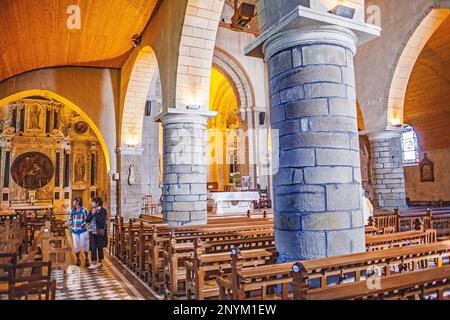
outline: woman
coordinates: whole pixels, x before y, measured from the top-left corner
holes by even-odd
[[[103,208],[103,202],[100,197],[96,197],[92,199],[92,209],[88,216],[86,220],[87,223],[90,223],[89,228],[89,234],[91,257],[91,264],[88,269],[96,269],[102,266],[103,258],[104,260],[103,248],[106,247],[107,239],[107,212],[105,208]]]
[[[77,260],[76,265],[81,267],[80,252],[80,245],[83,250],[85,258],[85,266],[89,266],[88,251],[89,251],[87,235],[86,221],[88,214],[87,210],[83,207],[83,203],[82,198],[78,197],[73,200],[73,208],[70,214],[69,219],[69,229],[71,230],[74,248]]]

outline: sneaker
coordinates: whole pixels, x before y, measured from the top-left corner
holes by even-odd
[[[78,266],[81,266],[81,261],[79,260],[77,260],[76,265],[76,266],[80,267]]]
[[[91,264],[88,268],[91,270],[95,270],[95,269],[99,268],[100,265],[98,264]]]

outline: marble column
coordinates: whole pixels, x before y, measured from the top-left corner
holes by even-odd
[[[206,126],[208,118],[203,115],[191,114],[172,114],[168,113],[160,116],[163,126],[163,210],[164,221],[170,225],[180,226],[181,225],[201,225],[207,223],[207,191],[206,160]]]
[[[405,182],[401,146],[401,137],[402,131],[398,129],[393,130],[384,130],[367,134],[370,144],[373,173],[372,180],[372,185],[374,190],[375,200],[374,207],[392,210],[396,208],[401,208],[406,206]]]
[[[277,33],[264,43],[263,49],[269,69],[271,103],[271,122],[274,140],[273,146],[278,145],[279,166],[274,178],[275,222],[276,246],[280,254],[280,262],[335,256],[365,251],[365,237],[363,217],[361,209],[361,177],[356,108],[354,66],[353,59],[356,51],[357,37],[351,30],[339,26],[329,25],[314,25]]]

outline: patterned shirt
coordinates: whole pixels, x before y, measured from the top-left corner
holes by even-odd
[[[87,231],[86,226],[86,220],[88,213],[86,209],[85,208],[81,208],[78,212],[75,207],[71,212],[69,219],[69,227],[73,234],[81,234]]]
[[[94,216],[91,221],[89,227],[89,232],[93,234],[97,234],[97,229],[95,216]]]

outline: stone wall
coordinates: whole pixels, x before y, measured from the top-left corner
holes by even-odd
[[[406,204],[404,174],[402,159],[400,133],[399,133],[393,137],[377,138],[369,136],[371,147],[371,155],[373,171],[372,184],[375,196],[375,206],[380,208],[391,209],[398,207],[404,207]]]
[[[405,173],[406,195],[411,201],[437,201],[441,200],[448,201],[450,200],[450,179],[449,175],[450,169],[450,163],[448,160],[450,157],[450,149],[443,149],[441,150],[427,151],[428,157],[434,163],[434,172],[435,182],[421,182],[420,169],[419,165],[413,166],[409,166],[404,168]]]

